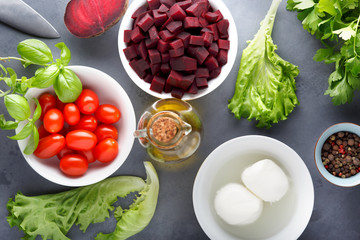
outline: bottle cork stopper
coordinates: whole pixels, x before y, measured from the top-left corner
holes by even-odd
[[[178,129],[175,120],[169,117],[159,117],[152,125],[152,129],[153,135],[156,140],[160,142],[166,143],[170,141],[176,136]]]

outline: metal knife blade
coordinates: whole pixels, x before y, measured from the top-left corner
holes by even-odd
[[[60,36],[54,27],[44,18],[31,7],[21,0],[0,0],[0,21],[8,25],[26,33],[37,36],[47,38],[59,38]]]

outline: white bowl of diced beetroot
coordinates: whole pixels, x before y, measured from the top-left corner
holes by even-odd
[[[118,43],[120,57],[125,70],[134,83],[143,90],[155,97],[162,98],[176,97],[185,100],[192,100],[203,96],[213,91],[226,79],[234,64],[237,52],[238,42],[236,27],[230,12],[224,3],[220,0],[134,0],[123,17],[119,32]]]

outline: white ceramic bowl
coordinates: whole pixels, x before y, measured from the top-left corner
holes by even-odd
[[[185,100],[191,100],[199,98],[211,92],[221,85],[227,77],[231,70],[234,64],[236,58],[238,46],[238,39],[236,27],[234,20],[230,12],[224,3],[220,0],[209,0],[210,4],[214,10],[220,9],[221,12],[225,19],[229,19],[229,27],[228,31],[229,33],[230,49],[228,52],[228,59],[227,64],[223,66],[220,75],[208,82],[208,87],[203,89],[199,89],[198,94],[191,94],[185,93],[182,99]],[[133,22],[132,15],[138,8],[146,3],[146,0],[134,0],[129,7],[126,12],[122,19],[118,36],[118,48],[120,56],[121,61],[127,73],[133,82],[140,88],[144,91],[153,96],[159,98],[172,98],[171,93],[158,93],[154,91],[150,90],[150,84],[146,82],[138,76],[129,64],[129,61],[127,60],[123,51],[126,47],[124,40],[124,30],[132,29]]]
[[[206,159],[203,163],[195,179],[193,190],[193,203],[196,216],[202,228],[209,238],[214,240],[219,239],[224,240],[247,239],[259,240],[260,239],[283,240],[296,239],[300,236],[306,227],[310,219],[312,213],[314,201],[314,190],[312,180],[308,170],[303,161],[295,151],[280,141],[268,137],[251,135],[249,136],[239,137],[228,141],[216,148]],[[264,209],[259,219],[252,224],[240,226],[232,226],[225,223],[216,213],[214,209],[214,200],[216,191],[229,182],[236,182],[241,183],[241,173],[248,166],[256,162],[266,158],[271,159],[281,167],[289,178],[290,186],[289,190],[281,200],[272,204],[264,202]]]
[[[82,82],[84,88],[89,88],[95,91],[99,98],[100,104],[107,103],[112,104],[119,108],[122,115],[119,121],[115,124],[119,133],[118,139],[119,147],[119,152],[115,160],[107,164],[96,162],[89,164],[89,168],[83,176],[79,177],[69,177],[62,173],[59,167],[59,161],[56,156],[49,159],[40,159],[33,155],[23,155],[30,166],[39,174],[48,180],[55,183],[66,186],[82,186],[92,184],[100,181],[108,177],[112,174],[124,163],[132,148],[134,140],[133,133],[136,127],[136,120],[134,110],[131,102],[128,96],[122,87],[111,77],[103,72],[93,68],[81,66],[72,66],[68,67],[75,72]],[[52,87],[45,89],[29,89],[26,95],[27,99],[37,98],[44,92],[54,92]],[[18,141],[21,152],[26,147],[27,139]],[[19,126],[17,131],[23,126]]]

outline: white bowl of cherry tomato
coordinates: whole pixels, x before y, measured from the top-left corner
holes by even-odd
[[[33,154],[28,155],[23,154],[25,159],[34,170],[46,179],[58,184],[68,186],[83,186],[98,182],[110,176],[123,164],[131,150],[134,140],[133,133],[136,127],[135,113],[130,99],[122,87],[110,76],[96,69],[82,66],[72,66],[68,67],[75,72],[83,84],[83,89],[79,97],[73,103],[62,103],[57,97],[52,87],[44,89],[30,89],[25,96],[29,99],[37,98],[42,108],[42,114],[37,123],[39,135],[39,143]],[[22,152],[29,139],[17,141]],[[22,129],[22,125],[17,129]]]

